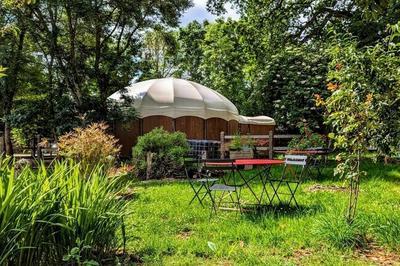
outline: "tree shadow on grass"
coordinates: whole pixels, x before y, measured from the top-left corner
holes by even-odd
[[[245,206],[242,213],[243,217],[250,220],[255,221],[268,217],[272,218],[277,219],[284,217],[290,217],[294,218],[298,217],[314,215],[318,213],[323,212],[324,210],[323,206],[318,204],[309,205],[305,206],[301,205],[297,207],[295,206],[282,203],[277,205],[259,206],[258,207],[254,206]]]

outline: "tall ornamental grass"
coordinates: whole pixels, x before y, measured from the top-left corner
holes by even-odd
[[[45,263],[60,264],[67,258],[70,262],[75,262],[76,256],[68,256],[72,250],[80,249],[78,253],[81,261],[95,259],[101,264],[101,260],[109,256],[121,245],[118,240],[118,234],[123,230],[123,217],[126,213],[126,202],[116,199],[119,191],[121,177],[107,178],[99,165],[89,171],[83,171],[81,165],[68,161],[55,163],[50,169],[42,165],[36,171],[29,168],[16,172],[13,164],[8,160],[0,160],[0,265],[37,265]]]

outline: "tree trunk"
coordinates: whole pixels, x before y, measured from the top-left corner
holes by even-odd
[[[11,129],[9,125],[9,122],[6,120],[5,122],[4,131],[5,149],[6,155],[11,156],[13,156],[14,153],[13,148],[11,136]]]
[[[16,50],[13,55],[10,64],[8,76],[6,77],[5,90],[5,95],[3,95],[3,99],[5,123],[5,127],[4,131],[5,137],[5,145],[6,155],[13,156],[13,147],[11,137],[11,127],[8,118],[11,112],[13,105],[13,101],[18,89],[18,79],[21,69],[21,61],[24,44],[25,36],[27,30],[26,28],[22,28],[19,33],[18,39],[16,45]]]
[[[348,224],[354,223],[353,222],[356,216],[356,211],[359,193],[360,175],[360,166],[361,156],[360,151],[357,151],[357,158],[354,163],[355,165],[352,166],[353,171],[355,171],[357,175],[352,176],[350,182],[350,194],[348,210],[347,215],[347,220]]]

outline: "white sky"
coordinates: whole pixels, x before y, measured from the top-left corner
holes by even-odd
[[[213,21],[218,17],[213,15],[207,11],[206,6],[207,0],[193,0],[194,6],[185,12],[180,20],[182,27],[186,25],[190,22],[196,20],[200,22],[201,22],[205,20],[212,21]],[[226,18],[230,17],[233,19],[237,19],[240,17],[239,16],[233,8],[229,5],[226,8],[227,12],[220,17],[222,17]]]

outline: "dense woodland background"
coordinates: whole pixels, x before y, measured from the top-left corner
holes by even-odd
[[[227,2],[232,3],[240,13],[240,20],[218,20],[214,22],[193,22],[184,27],[179,27],[179,17],[193,4],[188,0],[153,1],[149,0],[16,0],[0,1],[0,73],[5,74],[0,80],[0,107],[1,127],[5,131],[7,153],[12,154],[11,139],[20,144],[26,144],[36,135],[53,138],[74,128],[96,121],[130,120],[137,114],[127,106],[117,106],[107,101],[108,96],[135,81],[172,76],[193,80],[219,91],[232,101],[243,115],[269,115],[277,120],[278,130],[285,132],[297,132],[299,122],[306,122],[312,129],[322,132],[329,132],[323,120],[325,110],[315,102],[327,98],[341,83],[351,86],[360,98],[373,97],[372,105],[377,125],[373,138],[380,151],[388,153],[400,144],[400,61],[399,56],[400,36],[400,1],[392,0],[209,0],[208,5],[210,12],[221,15]]]

